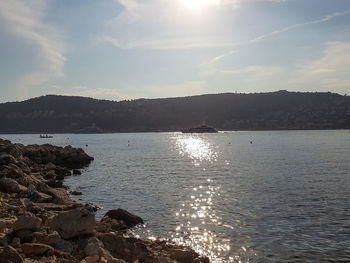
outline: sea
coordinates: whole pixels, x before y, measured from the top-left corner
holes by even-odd
[[[209,257],[214,262],[350,262],[350,130],[324,130],[319,131],[248,131],[220,132],[215,134],[147,133],[89,134],[54,134],[52,139],[40,139],[38,134],[14,135],[0,135],[14,143],[31,144],[52,144],[62,146],[70,145],[82,148],[95,159],[90,166],[82,170],[82,175],[66,177],[65,183],[72,190],[82,191],[83,195],[72,197],[81,202],[95,204],[101,208],[96,215],[100,219],[108,210],[122,208],[143,218],[146,224],[136,228],[127,234],[150,239],[159,238],[190,246],[198,252]]]

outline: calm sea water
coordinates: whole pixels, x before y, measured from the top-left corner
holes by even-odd
[[[100,218],[108,209],[123,208],[142,217],[146,222],[146,226],[135,230],[133,234],[148,238],[161,237],[192,246],[196,250],[207,255],[215,262],[350,262],[350,130],[339,131],[283,131],[233,132],[201,135],[174,133],[159,133],[80,135],[66,134],[54,135],[54,139],[39,139],[37,135],[0,135],[0,137],[25,144],[32,143],[49,143],[63,146],[70,145],[83,148],[87,153],[95,157],[95,161],[79,176],[68,177],[65,184],[82,192],[81,201],[95,203],[103,208],[97,213]]]

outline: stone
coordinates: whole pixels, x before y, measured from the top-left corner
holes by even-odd
[[[179,262],[185,263],[189,263],[193,262],[193,260],[197,258],[198,254],[196,253],[192,250],[179,249],[175,249],[170,252],[170,256],[173,260],[174,259]]]
[[[68,254],[71,254],[73,250],[73,248],[72,243],[66,240],[62,239],[61,239],[53,246],[57,249]]]
[[[16,220],[16,218],[1,218],[0,221],[0,231],[1,231],[6,228],[11,228],[14,223]]]
[[[16,237],[12,239],[12,244],[10,244],[14,247],[19,247],[20,245],[20,239],[17,237]]]
[[[90,237],[92,238],[89,238],[88,242],[84,249],[84,253],[88,256],[96,255],[100,253],[102,246],[103,248],[103,243],[95,237]]]
[[[81,175],[82,174],[80,170],[76,169],[73,169],[73,175]]]
[[[22,241],[23,242],[32,242],[33,240],[33,236],[34,230],[28,229],[20,229],[22,230],[14,231],[12,234],[12,236],[20,238]]]
[[[95,226],[96,231],[103,233],[107,233],[113,231],[119,231],[124,230],[128,228],[124,221],[120,220],[113,219],[109,217],[105,216],[100,221],[96,223],[96,228]]]
[[[53,197],[47,194],[36,191],[32,194],[31,199],[34,201],[38,203],[47,203],[51,201],[52,199],[53,201]]]
[[[115,210],[111,210],[109,211],[104,215],[106,216],[113,219],[120,220],[124,221],[125,223],[128,227],[132,227],[138,224],[142,224],[144,223],[143,219],[123,209],[119,209],[121,208]]]
[[[84,207],[62,212],[48,220],[48,225],[54,230],[58,231],[62,238],[68,239],[82,235],[90,235],[94,233],[95,221],[95,215],[92,210]]]
[[[74,195],[82,195],[82,192],[74,190],[69,192],[71,193],[69,194]]]
[[[42,255],[46,253],[53,253],[54,249],[50,246],[45,244],[39,243],[25,243],[21,245],[21,248],[24,254],[29,255]]]
[[[12,179],[8,178],[1,178],[0,181],[0,191],[7,193],[17,193],[26,192],[27,190],[27,188],[25,186],[18,184],[18,182]]]
[[[61,238],[57,231],[52,231],[54,232],[48,234],[45,230],[45,232],[35,232],[32,234],[35,241],[35,242],[40,243],[42,243],[53,246],[58,245],[61,239]]]
[[[34,185],[32,184],[31,183],[28,187],[28,190],[30,194],[32,194],[36,192],[37,192],[37,191]]]
[[[8,246],[0,248],[0,262],[3,263],[22,263],[23,261],[23,259],[16,250],[11,246]]]
[[[89,256],[85,258],[85,262],[88,263],[97,263],[99,259],[99,256],[97,255],[92,255],[94,256]]]
[[[16,230],[29,229],[35,229],[39,227],[42,221],[40,218],[34,216],[30,216],[22,215],[23,216],[19,216],[16,222],[14,222],[13,226],[13,230],[18,231]]]
[[[3,247],[8,246],[8,238],[7,233],[0,233],[0,247]]]
[[[109,251],[112,256],[116,258],[120,258],[128,262],[133,262],[139,258],[151,256],[151,252],[146,249],[140,247],[134,244],[141,241],[140,239],[123,237],[122,235],[113,233],[105,233],[98,236],[103,243],[105,249]]]
[[[65,204],[72,203],[72,201],[69,196],[65,188],[52,188],[48,186],[48,185],[44,183],[40,183],[37,187],[37,190],[48,195],[52,196],[52,202],[56,204]]]
[[[16,160],[12,155],[4,153],[0,154],[0,165],[8,165],[10,163],[15,163],[16,161]]]
[[[26,208],[27,207],[32,206],[33,204],[33,203],[30,199],[26,198],[21,198],[20,201],[20,205]]]

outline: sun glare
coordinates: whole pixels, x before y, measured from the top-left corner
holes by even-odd
[[[216,5],[219,4],[220,0],[180,0],[181,3],[185,6],[191,9],[201,9],[209,5],[214,4]]]

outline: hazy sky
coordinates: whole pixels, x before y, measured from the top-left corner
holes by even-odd
[[[0,102],[20,100],[47,94],[78,95],[117,100],[121,99],[171,97],[208,93],[237,92],[261,92],[285,89],[292,91],[327,91],[350,94],[350,0],[344,0],[64,0],[0,0]]]

